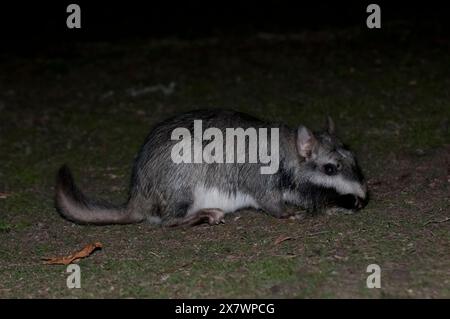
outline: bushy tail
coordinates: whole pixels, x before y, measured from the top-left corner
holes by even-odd
[[[99,225],[114,224],[124,224],[137,223],[143,221],[143,216],[129,210],[126,205],[116,206],[106,203],[100,203],[87,198],[76,186],[69,168],[65,164],[58,170],[55,199],[55,205],[60,214],[67,219],[76,223],[83,224],[95,224]]]

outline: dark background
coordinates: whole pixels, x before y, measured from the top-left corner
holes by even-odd
[[[240,2],[224,1],[201,1],[197,2],[179,1],[78,1],[23,1],[3,3],[0,8],[0,33],[2,40],[2,50],[14,49],[23,50],[38,49],[44,46],[76,41],[112,41],[137,37],[161,37],[176,36],[182,38],[194,38],[212,36],[234,36],[258,32],[295,32],[307,30],[335,29],[352,26],[364,26],[367,17],[366,8],[369,3],[376,3],[381,6],[382,18],[382,28],[388,28],[391,21],[402,22],[401,28],[413,30],[419,39],[427,37],[430,33],[444,35],[448,35],[449,28],[448,7],[445,1],[427,1],[423,2],[405,1],[303,1],[288,2],[278,1],[244,1]],[[81,8],[82,29],[67,29],[66,24],[66,6],[71,3],[78,3]]]

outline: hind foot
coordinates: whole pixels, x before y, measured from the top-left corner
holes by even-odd
[[[225,214],[223,210],[213,208],[211,209],[204,209],[196,212],[188,216],[187,216],[180,220],[174,221],[168,225],[169,227],[182,226],[195,226],[200,224],[207,223],[210,225],[217,225],[221,223],[225,223],[224,218]]]
[[[201,211],[200,215],[204,218],[206,217],[209,225],[217,225],[222,223],[224,224],[225,222],[224,218],[225,214],[224,211],[223,211],[219,209],[211,209],[207,210]]]

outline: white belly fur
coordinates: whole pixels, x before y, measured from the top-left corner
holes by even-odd
[[[244,193],[238,192],[234,195],[229,195],[219,191],[217,188],[211,188],[207,189],[203,187],[196,187],[194,193],[194,202],[188,211],[188,215],[192,214],[202,209],[213,208],[217,208],[222,210],[226,213],[230,213],[243,208],[249,207],[258,208],[257,204],[253,197],[249,195]]]

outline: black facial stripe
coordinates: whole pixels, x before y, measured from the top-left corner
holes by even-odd
[[[294,176],[294,174],[291,170],[287,170],[284,166],[284,165],[283,161],[280,162],[279,175],[280,176],[279,183],[280,189],[287,190],[293,190],[296,188],[296,184]]]
[[[354,168],[354,169],[356,176],[359,181],[363,181],[364,180],[364,176],[362,172],[362,171],[357,163],[356,164]]]
[[[308,208],[315,209],[327,206],[331,204],[336,201],[339,195],[334,189],[316,185],[311,183],[307,183],[301,185],[297,190],[299,191],[301,198],[305,198],[308,204]]]
[[[315,209],[334,206],[341,207],[347,209],[355,209],[355,195],[342,195],[338,193],[332,188],[325,187],[316,185],[311,183],[306,184],[302,184],[297,190],[300,194],[301,197],[306,199],[307,205],[309,209]]]

